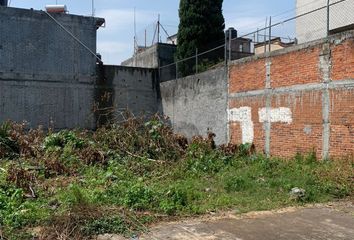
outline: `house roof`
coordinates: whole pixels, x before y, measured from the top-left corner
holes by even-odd
[[[285,47],[291,46],[295,44],[295,42],[294,41],[290,42],[282,42],[281,37],[276,37],[270,40],[271,44],[273,44],[278,43],[280,46]],[[255,46],[255,47],[264,46],[264,43],[269,43],[269,39],[268,41],[256,43]]]

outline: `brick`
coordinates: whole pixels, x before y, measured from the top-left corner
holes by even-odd
[[[289,91],[271,97],[271,108],[286,108],[292,111],[292,123],[271,123],[270,145],[271,155],[289,158],[293,157],[296,153],[307,153],[314,150],[317,157],[322,158],[325,123],[323,103],[323,90],[319,89],[311,91],[299,90],[295,92]],[[271,88],[298,86],[314,83],[321,84],[325,75],[326,68],[321,61],[327,56],[321,56],[326,42],[319,42],[318,44],[292,51],[273,55],[267,61],[265,58],[252,60],[245,63],[237,63],[230,68],[230,78],[229,93],[237,93],[255,90],[264,90],[266,76],[265,63],[271,60]],[[339,86],[335,89],[330,89],[329,104],[329,151],[330,157],[337,158],[348,155],[354,155],[354,83],[344,86]],[[329,52],[330,76],[332,81],[354,80],[354,36],[349,34],[345,39],[340,37],[331,43]],[[229,108],[251,107],[254,126],[254,144],[259,152],[263,152],[265,144],[265,127],[259,122],[258,109],[266,107],[266,92],[262,95],[232,99],[229,103]],[[240,123],[230,123],[230,130],[231,141],[238,144],[242,142]]]

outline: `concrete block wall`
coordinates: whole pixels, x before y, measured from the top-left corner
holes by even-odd
[[[345,155],[354,154],[354,31],[334,35],[330,38],[296,46],[273,52],[269,54],[244,59],[233,62],[229,69],[229,104],[228,109],[230,141],[237,144],[249,142],[253,142],[258,150],[270,155],[286,157],[293,157],[297,152],[304,153],[314,150],[319,158],[337,157]]]
[[[41,125],[47,126],[52,123],[57,129],[78,127],[87,128],[93,128],[95,120],[92,111],[94,95],[94,86],[96,78],[96,60],[94,56],[81,46],[42,11],[30,10],[5,7],[0,7],[0,123],[9,119],[16,121],[28,121],[34,127]],[[53,14],[53,17],[72,33],[94,52],[96,51],[96,36],[97,26],[105,20],[101,19],[65,14]]]
[[[30,80],[59,81],[65,78],[69,81],[74,82],[82,82],[93,83],[95,79],[95,72],[96,58],[76,41],[49,17],[45,12],[41,11],[21,9],[5,7],[0,7],[0,78],[14,79],[18,78]],[[103,19],[66,14],[52,14],[55,19],[74,35],[90,49],[94,52],[96,51],[96,35],[97,27]]]

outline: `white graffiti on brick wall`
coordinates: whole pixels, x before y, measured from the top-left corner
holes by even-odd
[[[228,110],[229,121],[236,122],[240,123],[242,134],[242,141],[244,144],[248,143],[252,143],[254,139],[254,124],[252,118],[252,111],[251,107],[243,107],[239,108],[235,108]],[[285,123],[290,124],[293,122],[291,109],[282,107],[280,108],[260,108],[258,112],[259,118],[259,122],[262,123],[268,122],[273,123]]]
[[[245,143],[252,143],[254,138],[254,127],[252,119],[251,112],[252,109],[249,107],[242,107],[240,108],[235,108],[228,111],[229,121],[235,122],[239,122],[241,126],[242,136],[242,142]]]
[[[259,122],[263,123],[264,122],[268,122],[275,123],[279,122],[280,123],[284,123],[291,124],[293,119],[292,118],[292,113],[290,109],[288,108],[280,107],[282,108],[263,108],[259,109]],[[268,113],[269,111],[269,115]]]

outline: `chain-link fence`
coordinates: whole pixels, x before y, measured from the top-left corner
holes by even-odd
[[[227,30],[225,34],[225,39],[219,41],[207,50],[201,51],[197,49],[189,58],[178,60],[174,63],[162,66],[159,69],[161,81],[165,81],[182,77],[202,72],[223,63],[226,64],[230,61],[254,55],[263,54],[273,51],[283,49],[294,45],[316,40],[327,37],[332,34],[338,33],[347,30],[354,29],[354,0],[317,0],[311,1],[307,0],[297,1],[296,10],[292,13],[288,14],[287,18],[282,20],[275,17],[268,17],[264,26],[248,33],[244,34],[240,34],[233,28]]]
[[[135,33],[135,51],[136,53],[152,46],[156,44],[157,43],[161,43],[176,44],[175,39],[176,41],[176,35],[172,35],[171,33],[175,33],[179,30],[177,24],[162,24],[160,20],[158,18],[156,21],[152,22],[144,27],[145,28],[141,29]]]

